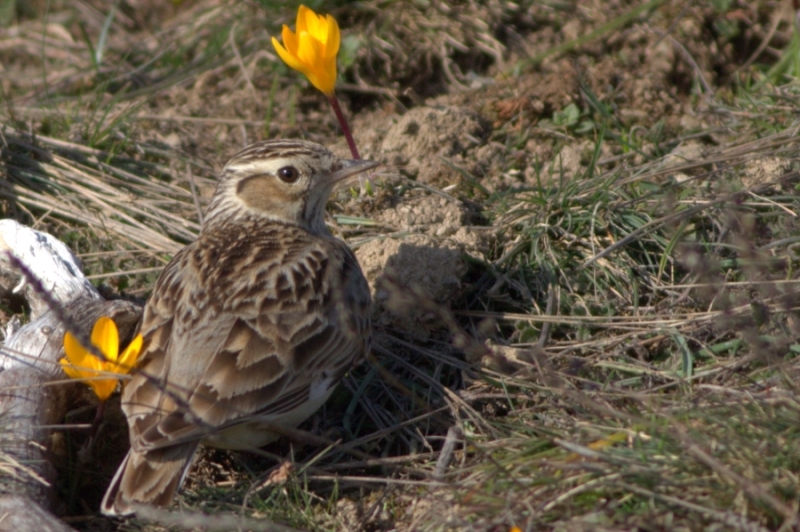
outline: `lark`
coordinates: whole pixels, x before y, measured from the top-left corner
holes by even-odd
[[[370,344],[370,291],[355,256],[344,242],[330,235],[324,221],[325,207],[333,188],[344,179],[378,166],[372,161],[339,159],[319,144],[296,140],[271,140],[251,145],[234,156],[224,167],[197,240],[179,251],[163,271],[144,310],[140,331],[145,340],[138,370],[122,391],[122,408],[128,420],[131,449],[115,475],[101,505],[106,515],[129,515],[137,504],[169,506],[180,487],[200,443],[224,449],[255,449],[277,438],[280,427],[294,427],[314,413],[327,399],[350,367],[365,356]]]

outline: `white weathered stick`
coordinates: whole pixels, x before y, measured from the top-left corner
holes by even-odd
[[[54,469],[47,459],[46,451],[50,432],[41,427],[61,423],[67,410],[66,391],[73,383],[52,384],[65,378],[58,361],[63,355],[64,317],[73,323],[79,335],[86,336],[95,320],[102,315],[110,316],[118,324],[122,338],[130,333],[140,317],[141,309],[132,303],[121,301],[105,301],[83,275],[78,260],[64,244],[50,235],[23,226],[12,220],[0,220],[0,268],[8,270],[20,265],[26,272],[15,291],[27,288],[26,295],[31,308],[31,321],[7,338],[0,355],[0,495],[1,522],[25,523],[26,515],[37,520],[14,526],[14,530],[70,530],[47,511],[51,506]],[[50,528],[41,528],[43,520],[51,519]],[[49,308],[50,304],[58,304],[60,311]],[[29,501],[31,505],[21,504],[20,500]]]
[[[0,251],[10,251],[38,279],[44,289],[57,301],[64,305],[76,299],[88,299],[101,300],[102,298],[91,283],[84,277],[79,261],[68,247],[61,241],[49,234],[34,230],[13,220],[3,218],[0,222]],[[14,292],[20,291],[24,288],[28,287],[28,298],[31,308],[31,321],[36,320],[40,315],[49,310],[38,294],[32,293],[26,280],[22,278],[20,284],[15,287]],[[7,260],[0,253],[0,260],[7,264]]]

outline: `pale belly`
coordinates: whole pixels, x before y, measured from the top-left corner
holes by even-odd
[[[313,387],[308,401],[294,409],[278,416],[272,415],[262,418],[255,417],[208,436],[202,440],[203,444],[217,448],[232,450],[245,450],[259,448],[279,438],[281,434],[275,432],[272,427],[281,427],[294,428],[309,417],[320,408],[329,397],[335,388],[335,384],[329,382],[324,384],[325,388],[321,390],[323,382],[314,391]]]

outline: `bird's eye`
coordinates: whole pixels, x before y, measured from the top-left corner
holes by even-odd
[[[296,181],[299,177],[299,171],[295,167],[291,166],[287,166],[279,169],[277,173],[278,177],[283,181],[287,183],[292,183]]]

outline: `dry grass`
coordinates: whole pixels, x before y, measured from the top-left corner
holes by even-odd
[[[442,6],[376,2],[332,8],[349,35],[343,91],[373,122],[382,121],[381,109],[419,106],[419,97],[459,90],[497,74],[502,84],[466,94],[497,120],[489,141],[512,154],[481,180],[466,172],[460,186],[442,193],[470,205],[496,244],[482,255],[469,257],[469,270],[448,308],[387,276],[383,282],[393,312],[425,317],[420,328],[406,328],[380,321],[371,359],[351,373],[326,407],[293,441],[247,456],[206,452],[180,499],[186,515],[154,513],[148,517],[181,528],[274,530],[282,528],[341,530],[616,530],[791,530],[799,527],[800,476],[798,376],[800,300],[797,289],[800,140],[792,113],[799,103],[794,70],[780,58],[751,70],[751,79],[712,77],[714,57],[700,56],[705,36],[683,34],[669,24],[702,14],[710,27],[728,29],[741,11],[653,4],[578,10],[583,31],[597,30],[594,40],[576,42],[556,21],[572,8],[554,4],[516,7],[490,2],[467,2],[448,13]],[[269,136],[301,136],[331,144],[336,126],[314,93],[298,90],[298,78],[276,63],[268,42],[292,8],[205,0],[165,9],[161,26],[126,4],[110,19],[105,4],[64,2],[3,29],[3,167],[8,178],[0,184],[4,214],[54,232],[79,252],[91,277],[109,283],[111,292],[145,297],[169,256],[199,230],[199,212],[212,189],[215,165],[244,142]],[[531,75],[531,67],[559,46],[576,54],[575,64],[627,51],[613,35],[633,35],[632,21],[671,33],[692,61],[677,53],[673,74],[674,115],[631,120],[616,110],[622,99],[582,80],[575,110],[548,107],[555,101],[543,93],[541,109],[523,98],[526,75],[545,77],[556,62]],[[342,197],[335,207],[342,233],[355,244],[403,232],[367,222],[368,213],[415,186],[400,180],[379,184],[375,199]],[[763,37],[773,38],[788,55],[798,45],[783,13],[758,4],[748,15],[775,23],[749,26],[748,42],[714,36],[725,54],[747,43],[751,48],[727,57],[749,64]],[[113,524],[76,504],[71,523],[87,530],[163,529],[136,520]],[[549,164],[564,147],[585,146],[578,169]],[[530,152],[531,143],[551,146],[549,159],[529,162],[523,180],[516,161]],[[292,458],[294,466],[275,476],[273,455]],[[73,483],[102,487],[105,477],[88,475]],[[111,25],[98,56],[99,37],[109,19]]]

